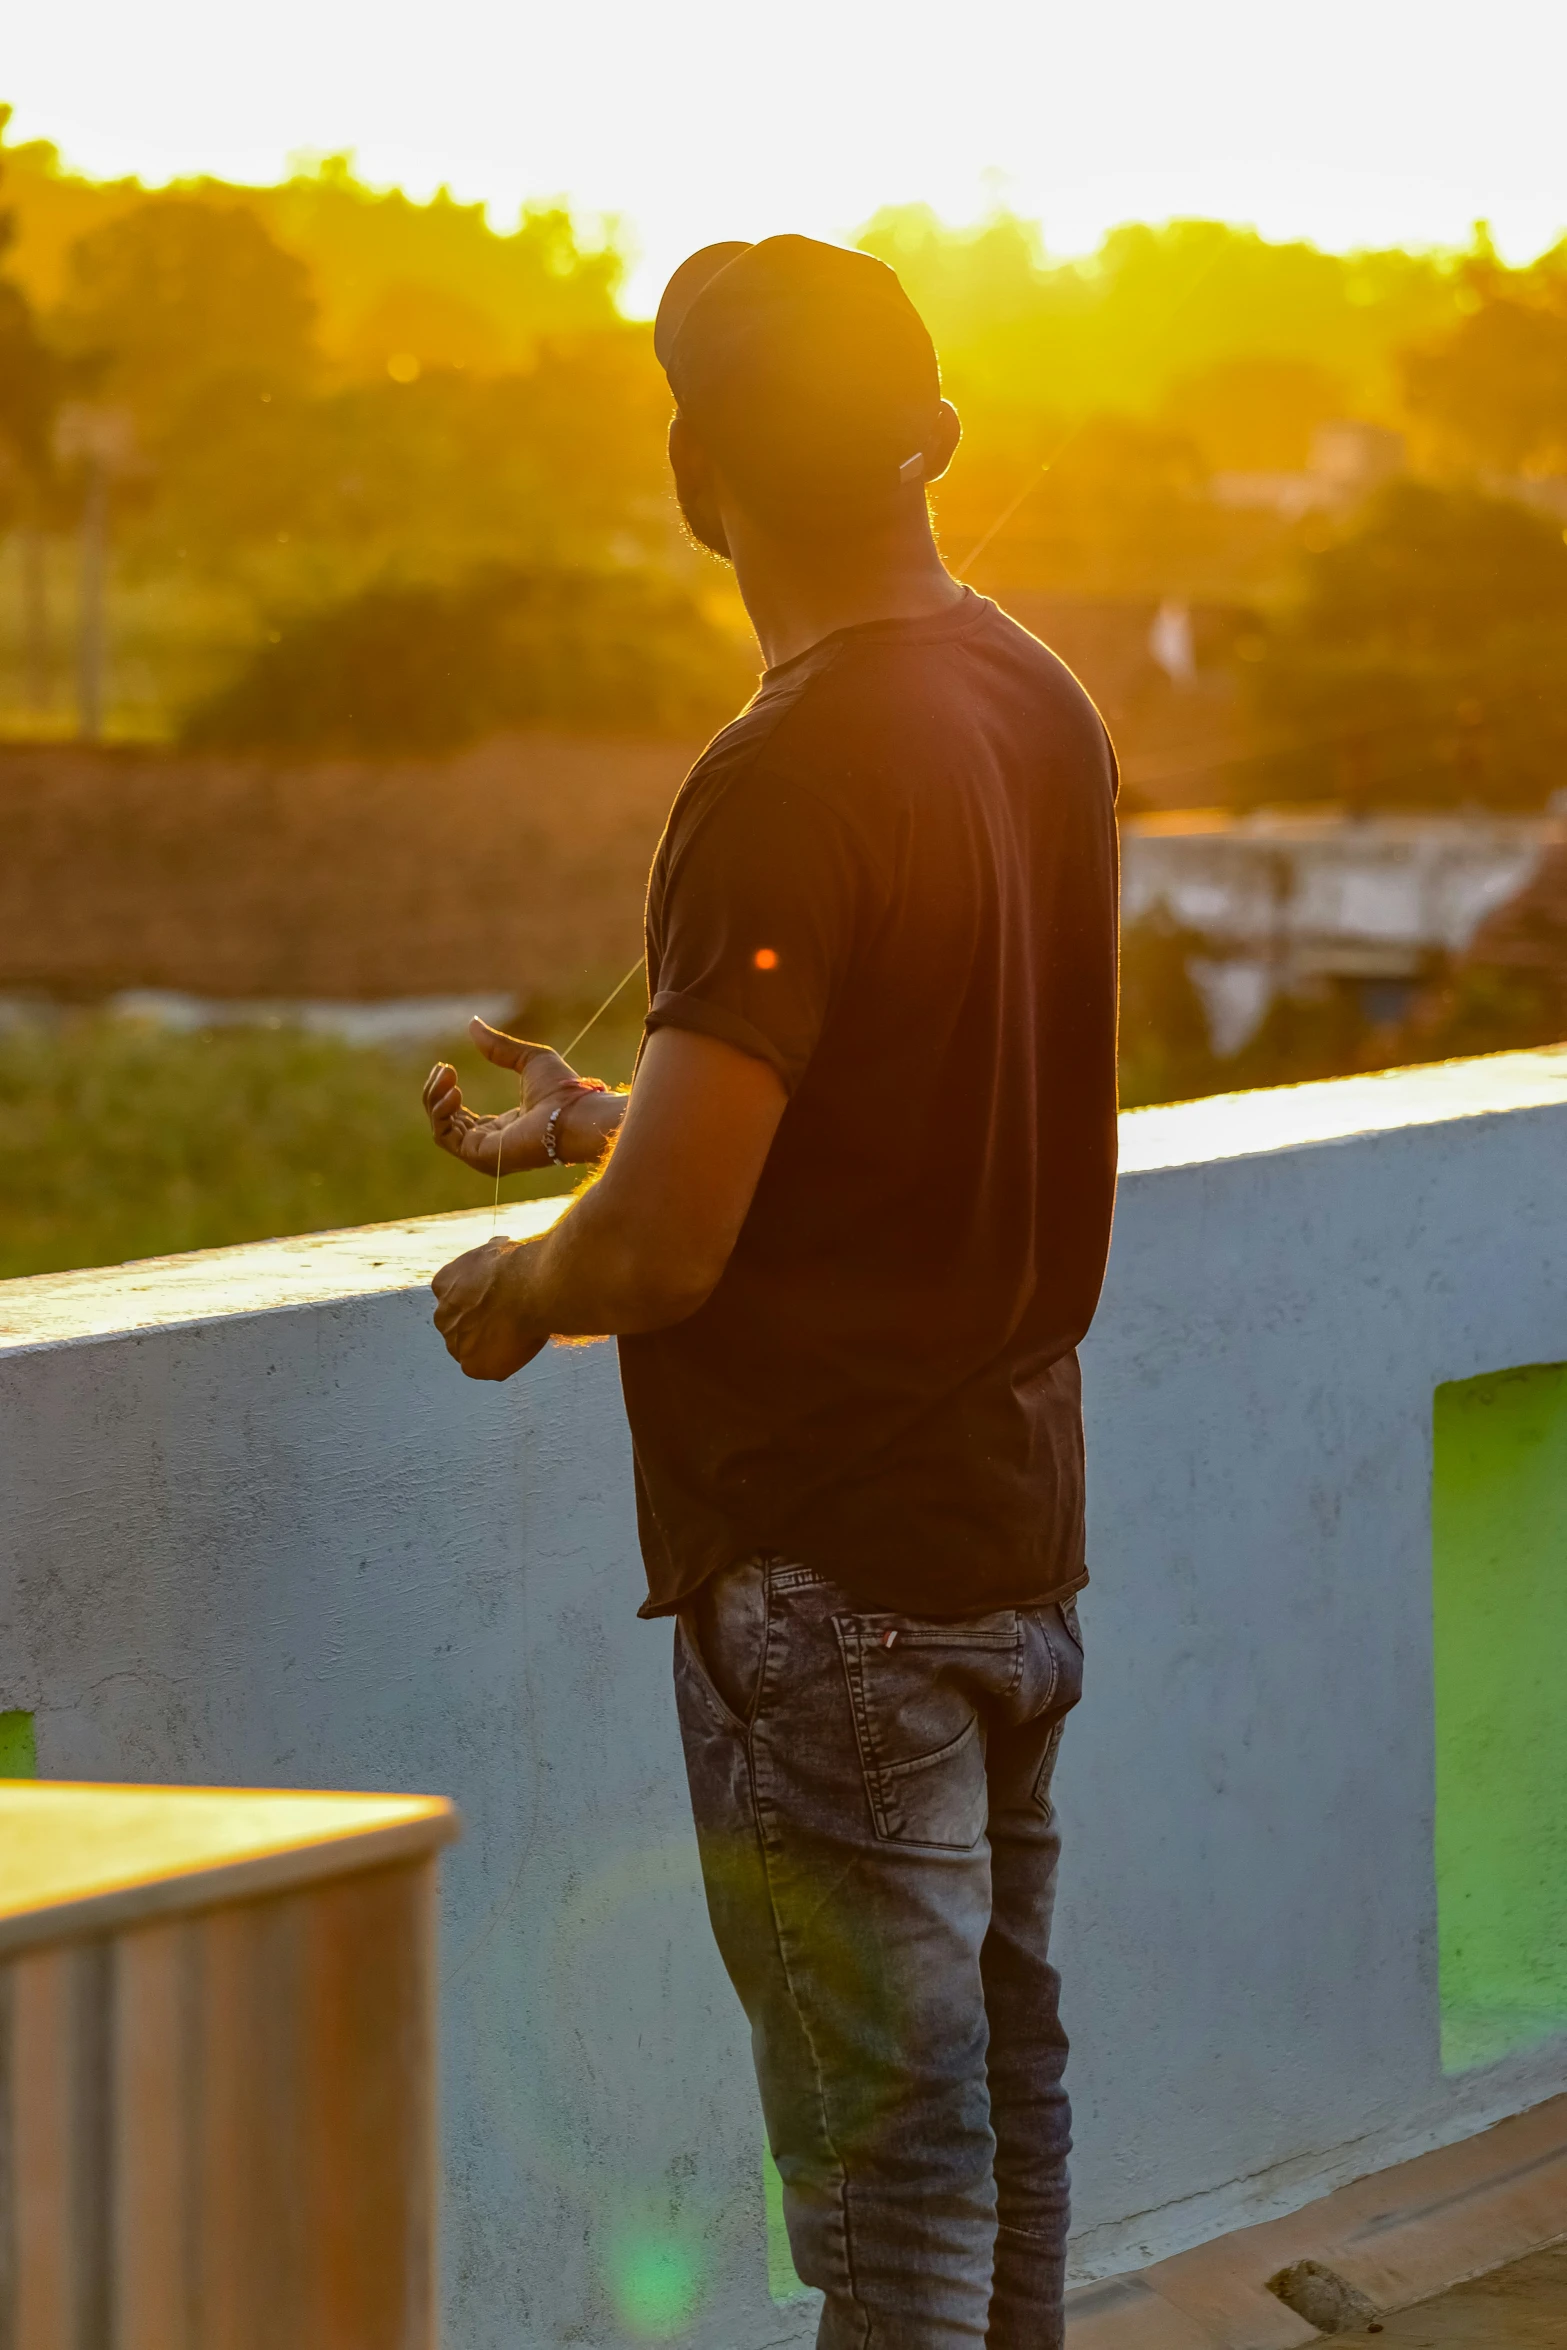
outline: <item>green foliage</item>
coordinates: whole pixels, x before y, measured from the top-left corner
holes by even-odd
[[[0,514],[31,483],[47,473],[50,461],[49,436],[59,381],[59,369],[42,338],[25,297],[16,286],[0,278]]]
[[[1002,536],[987,549],[976,583],[992,589],[1058,587],[1089,595],[1160,595],[1173,589],[1194,592],[1225,570],[1223,555],[1236,538],[1232,518],[1205,499],[1200,460],[1190,439],[1156,421],[1104,412],[1065,434],[1044,417],[1029,453],[993,441],[971,447],[964,469],[936,494],[942,545],[958,563],[1026,488]]]
[[[1034,227],[1002,212],[974,229],[949,230],[923,205],[880,212],[860,240],[897,268],[934,328],[947,388],[965,420],[965,442],[935,501],[946,547],[960,563],[1001,513],[1020,500],[976,577],[996,591],[1051,589],[1091,595],[1266,600],[1279,591],[1292,533],[1276,512],[1228,508],[1207,495],[1212,470],[1295,470],[1305,465],[1314,428],[1339,415],[1400,422],[1399,351],[1461,319],[1464,278],[1457,259],[1390,251],[1339,256],[1202,219],[1117,228],[1088,260],[1052,263]]]
[[[451,582],[488,560],[573,568],[682,564],[662,452],[669,400],[645,329],[626,325],[614,305],[623,262],[615,243],[587,241],[561,206],[529,206],[511,233],[492,231],[481,207],[372,191],[337,157],[266,189],[202,179],[153,195],[133,180],[99,184],[64,170],[50,147],[3,149],[17,218],[16,273],[57,348],[93,371],[92,402],[131,414],[136,434],[113,490],[112,677],[116,730],[164,732],[225,645],[264,646],[276,612],[341,599],[386,578]],[[17,408],[23,383],[5,290],[0,287],[0,409]],[[57,529],[75,526],[80,482],[68,467],[47,520]],[[47,441],[46,417],[28,424],[32,442]]]
[[[1515,502],[1464,488],[1447,489],[1407,479],[1386,486],[1342,538],[1303,556],[1304,590],[1295,620],[1299,635],[1311,643],[1341,647],[1375,645],[1391,652],[1453,654],[1490,631],[1535,620],[1567,624],[1567,547],[1559,525]]]
[[[241,206],[170,194],[152,198],[76,241],[69,258],[66,295],[58,316],[59,333],[72,349],[103,358],[106,392],[124,400],[154,436],[183,427],[190,404],[208,384],[236,378],[262,395],[304,385],[314,367],[314,300],[306,265],[281,249],[253,213]]]
[[[3,150],[16,234],[0,290],[0,514],[74,526],[77,477],[38,469],[62,390],[58,351],[100,364],[97,399],[135,411],[145,467],[114,488],[111,615],[116,726],[158,734],[245,650],[254,664],[192,723],[271,742],[446,743],[484,723],[699,724],[730,706],[737,671],[668,601],[627,589],[596,614],[614,641],[589,658],[584,584],[502,625],[481,573],[700,576],[677,536],[663,448],[669,398],[646,331],[619,315],[623,251],[546,204],[498,232],[479,206],[370,189],[341,155],[304,166],[273,188],[196,180],[165,192],[81,178],[39,143]],[[861,240],[895,265],[932,324],[966,438],[934,502],[947,555],[994,592],[1282,609],[1271,656],[1243,681],[1272,740],[1287,732],[1295,748],[1250,770],[1253,794],[1531,803],[1560,780],[1562,633],[1542,531],[1509,508],[1368,522],[1290,580],[1311,525],[1213,496],[1212,473],[1299,470],[1319,425],[1346,415],[1410,428],[1422,461],[1481,471],[1567,466],[1567,247],[1525,270],[1504,269],[1482,237],[1467,255],[1331,254],[1203,219],[1116,229],[1089,259],[1053,261],[1036,225],[1005,212],[957,231],[920,205],[879,212]],[[407,676],[372,689],[368,673],[388,643]],[[334,690],[316,638],[351,664]],[[511,629],[519,674],[500,676]]]
[[[1301,555],[1297,600],[1268,638],[1265,656],[1250,672],[1260,718],[1280,748],[1249,771],[1251,797],[1340,798],[1359,804],[1539,806],[1560,784],[1567,760],[1567,548],[1559,525],[1510,499],[1404,480],[1387,486],[1336,542]]]
[[[331,361],[380,373],[393,352],[382,347],[374,322],[414,290],[456,306],[469,334],[476,316],[498,365],[526,363],[539,337],[601,330],[620,323],[615,298],[626,264],[616,242],[589,242],[570,213],[558,205],[528,205],[511,231],[492,228],[483,206],[457,203],[445,189],[421,203],[396,190],[376,191],[357,178],[348,159],[338,155],[301,168],[278,186],[251,187],[203,177],[180,183],[170,194],[218,209],[241,208],[309,272],[323,351]],[[99,182],[64,168],[55,147],[37,141],[6,149],[18,221],[17,273],[35,307],[50,312],[65,296],[74,243],[150,202],[165,202],[134,179]],[[432,346],[398,344],[426,364],[449,364],[468,355],[436,337]]]
[[[1468,314],[1443,338],[1411,349],[1403,359],[1404,393],[1412,413],[1432,428],[1438,447],[1450,456],[1507,473],[1567,472],[1567,246],[1565,242],[1524,271],[1506,272],[1493,263],[1473,266],[1466,281]]]
[[[680,733],[711,725],[731,713],[749,680],[738,652],[684,592],[645,574],[527,570],[494,566],[452,587],[382,584],[282,625],[230,684],[191,711],[183,732],[191,746],[426,752],[453,747],[507,727],[538,725]]]
[[[444,189],[422,204],[398,190],[374,191],[355,178],[349,158],[337,156],[295,173],[279,188],[250,191],[249,199],[279,241],[309,264],[322,306],[322,340],[329,351],[356,369],[380,374],[392,358],[411,355],[423,366],[460,364],[504,368],[528,363],[540,338],[602,331],[620,324],[616,296],[624,275],[625,258],[617,243],[588,244],[571,213],[559,205],[529,204],[510,233],[492,229],[482,204],[461,204]]]
[[[1276,997],[1253,1036],[1238,1051],[1221,1058],[1212,1048],[1204,1006],[1193,976],[1195,965],[1223,955],[1226,946],[1178,924],[1161,908],[1124,927],[1121,952],[1120,1091],[1122,1106],[1128,1108],[1321,1079],[1428,1056],[1407,1039],[1371,1022],[1354,987],[1322,981]]]
[[[433,1147],[420,1105],[420,1088],[434,1055],[365,1050],[288,1031],[228,1029],[183,1036],[103,1017],[81,1016],[53,1027],[0,1033],[0,1278],[482,1206],[493,1196],[485,1181]],[[465,1046],[445,1048],[475,1106],[492,1111],[515,1102],[515,1088]],[[502,1200],[553,1195],[577,1180],[551,1172],[505,1179]],[[588,1061],[609,1076],[622,1075],[623,1048]]]
[[[1564,1041],[1560,981],[1554,986],[1540,974],[1481,965],[1461,966],[1433,991],[1407,1041],[1409,1059],[1438,1060],[1559,1044]]]
[[[1248,472],[1299,471],[1308,465],[1315,428],[1345,414],[1352,405],[1344,378],[1310,358],[1245,354],[1224,358],[1173,383],[1162,411],[1168,426],[1187,435],[1207,469]]]
[[[1178,925],[1161,906],[1123,931],[1120,966],[1120,1092],[1125,1108],[1194,1097],[1213,1091],[1222,1082],[1210,1044],[1205,1010],[1189,969],[1192,959],[1203,952],[1204,942],[1197,934]]]
[[[39,330],[33,307],[22,287],[10,276],[0,277],[0,525],[35,505],[50,467],[50,427],[63,384],[63,370]],[[0,262],[8,255],[17,235],[14,211],[0,207]],[[0,105],[0,141],[12,109]],[[4,153],[0,151],[0,186],[7,176]]]
[[[1394,355],[1404,343],[1447,326],[1459,316],[1457,271],[1440,258],[1390,251],[1335,256],[1303,242],[1272,244],[1253,231],[1203,219],[1118,227],[1088,261],[1050,263],[1034,226],[1003,212],[973,230],[946,229],[926,205],[882,210],[859,241],[895,266],[932,326],[954,392],[991,405],[1025,403],[1074,417],[1101,409],[1151,411],[1183,380],[1233,359],[1297,360],[1334,376],[1356,404],[1380,410],[1394,393]]]
[[[644,334],[624,329],[542,349],[531,370],[492,378],[442,368],[403,385],[384,375],[315,395],[276,396],[235,377],[208,382],[187,404],[180,446],[166,455],[155,508],[131,526],[139,570],[185,561],[211,577],[244,580],[263,607],[286,595],[339,593],[391,567],[439,578],[487,556],[570,564],[607,560],[629,546],[649,555],[668,549],[671,521],[662,445],[668,406]]]

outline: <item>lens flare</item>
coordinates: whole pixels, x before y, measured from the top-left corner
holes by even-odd
[[[675,2338],[691,2321],[702,2301],[703,2263],[699,2250],[673,2236],[647,2230],[622,2235],[610,2248],[607,2260],[607,2281],[618,2316],[629,2331],[645,2339],[661,2342]]]

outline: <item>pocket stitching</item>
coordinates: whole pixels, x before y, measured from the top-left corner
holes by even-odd
[[[687,1667],[692,1673],[698,1690],[721,1727],[744,1738],[749,1737],[749,1725],[731,1710],[713,1682],[699,1645],[692,1637],[681,1615],[676,1615],[677,1636],[683,1645]]]
[[[963,1730],[942,1746],[907,1761],[882,1766],[888,1779],[900,1781],[956,1753],[965,1743],[980,1743],[979,1717],[972,1715]],[[973,1851],[986,1830],[983,1818],[973,1837],[966,1842],[953,1838],[920,1837],[909,1834],[889,1834],[887,1840],[919,1849],[955,1851]]]
[[[1061,1747],[1066,1720],[1064,1713],[1052,1727],[1031,1791],[1031,1799],[1047,1820],[1054,1817],[1055,1809],[1052,1791],[1054,1768]],[[1046,1784],[1041,1792],[1041,1781]]]
[[[885,1814],[881,1782],[882,1766],[878,1760],[864,1695],[862,1658],[863,1634],[856,1620],[843,1616],[834,1616],[833,1623],[840,1645],[862,1771],[862,1783],[871,1814],[874,1833],[882,1841],[892,1841]]]
[[[979,1731],[978,1716],[971,1715],[970,1719],[959,1732],[946,1742],[921,1754],[882,1765],[888,1778],[902,1778],[921,1771],[939,1762],[942,1758],[953,1754],[967,1740],[978,1737]]]
[[[979,1740],[981,1727],[975,1713],[954,1738],[920,1756],[900,1762],[881,1760],[864,1686],[863,1655],[866,1636],[864,1619],[837,1615],[833,1619],[844,1664],[861,1763],[862,1779],[877,1840],[926,1850],[974,1851],[984,1833],[984,1821],[967,1843],[901,1834],[892,1827],[888,1799],[892,1784],[957,1749],[967,1739]],[[1003,1641],[991,1640],[987,1645],[1002,1646]]]
[[[871,1626],[881,1626],[896,1632],[899,1644],[911,1647],[959,1647],[1001,1650],[1015,1645],[1019,1638],[1017,1611],[1013,1611],[1011,1628],[977,1631],[959,1621],[948,1628],[890,1613],[850,1615],[835,1618],[836,1622],[853,1626],[857,1636],[863,1639]]]

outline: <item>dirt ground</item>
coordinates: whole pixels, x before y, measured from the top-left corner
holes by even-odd
[[[127,988],[169,989],[203,996],[349,999],[543,991],[575,1000],[611,985],[636,954],[647,871],[670,802],[699,744],[518,733],[442,759],[314,761],[185,755],[152,749],[0,744],[0,992],[30,989],[89,1000]],[[1055,647],[1093,691],[1118,741],[1128,806],[1193,804],[1222,796],[1238,772],[1231,762],[1244,735],[1233,671],[1217,658],[1179,692],[1150,659],[1148,602],[1014,596],[1016,615]]]
[[[126,987],[168,989],[209,996],[356,999],[547,990],[568,994],[617,978],[637,952],[647,869],[671,800],[698,746],[529,735],[498,739],[446,760],[300,764],[61,746],[0,747],[0,988],[92,999]]]

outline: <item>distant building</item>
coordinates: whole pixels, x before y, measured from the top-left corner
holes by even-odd
[[[1198,673],[1191,607],[1184,601],[1165,599],[1158,607],[1148,633],[1148,650],[1153,661],[1175,685],[1185,687],[1193,683]]]
[[[1352,987],[1368,1017],[1381,1023],[1400,1020],[1414,994],[1447,959],[1463,954],[1485,922],[1527,888],[1551,848],[1567,838],[1567,825],[1557,816],[1392,815],[1359,820],[1329,807],[1233,814],[1220,808],[1129,817],[1123,824],[1122,917],[1129,923],[1163,913],[1201,944],[1187,964],[1203,998],[1214,1048],[1223,1055],[1241,1049],[1278,996],[1332,985]]]
[[[1323,423],[1313,434],[1308,465],[1310,475],[1332,486],[1344,497],[1360,497],[1403,471],[1407,463],[1404,436],[1395,430],[1362,420],[1344,419]]]

